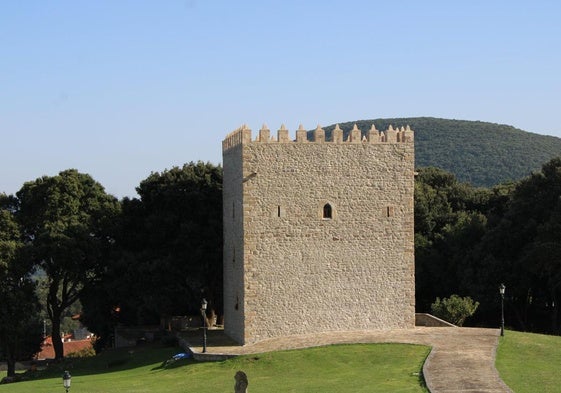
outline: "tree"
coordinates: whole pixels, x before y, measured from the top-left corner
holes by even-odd
[[[543,165],[542,170],[519,182],[512,193],[512,197],[504,213],[495,226],[489,229],[483,239],[478,251],[479,258],[487,261],[488,268],[486,274],[488,278],[495,281],[489,286],[495,290],[498,284],[497,280],[504,281],[507,287],[506,311],[510,313],[509,321],[519,329],[559,334],[561,330],[558,310],[561,294],[561,158],[556,158]]]
[[[141,199],[124,200],[121,236],[118,240],[123,255],[114,270],[127,283],[128,293],[120,293],[120,317],[134,323],[158,320],[162,317],[198,311],[202,297],[206,297],[212,307],[218,312],[222,306],[222,168],[208,163],[192,162],[181,167],[174,167],[159,173],[153,173],[136,188]]]
[[[148,252],[149,266],[157,260],[158,268],[153,272],[160,283],[156,282],[155,294],[161,294],[161,300],[156,300],[160,312],[168,315],[189,309],[198,310],[202,296],[206,297],[212,307],[221,309],[222,299],[222,168],[203,162],[192,162],[180,168],[176,167],[161,173],[153,173],[141,183],[137,190],[140,196],[144,215],[145,242],[143,249]],[[172,301],[182,295],[182,301]],[[181,281],[176,280],[181,276]]]
[[[458,182],[452,174],[437,168],[421,168],[415,180],[415,251],[416,275],[416,303],[419,312],[426,312],[435,297],[456,292],[465,287],[469,290],[473,283],[466,283],[465,277],[470,274],[470,252],[485,233],[487,220],[485,213],[489,208],[490,194],[487,190],[474,188],[467,184]]]
[[[83,320],[90,329],[100,337],[100,346],[107,342],[116,322],[131,325],[160,323],[162,318],[189,313],[198,313],[201,300],[204,296],[219,315],[222,309],[222,168],[209,163],[193,162],[160,173],[153,173],[141,182],[137,190],[140,198],[126,198],[121,201],[122,210],[116,242],[118,251],[99,280],[85,287],[81,301],[84,307]]]
[[[41,322],[38,317],[39,304],[34,292],[35,286],[30,277],[32,268],[21,255],[22,245],[19,228],[14,218],[15,198],[0,194],[0,330],[0,357],[7,361],[7,377],[15,377],[15,361],[21,359],[27,359],[39,351],[42,339],[41,332]]]
[[[114,241],[114,222],[120,210],[119,202],[113,196],[106,194],[102,186],[86,174],[71,169],[60,172],[57,176],[50,177],[46,176],[25,184],[17,193],[18,205],[16,216],[22,228],[28,255],[35,265],[44,271],[48,279],[47,310],[52,327],[52,337],[56,360],[64,357],[60,326],[63,312],[78,299],[85,284],[94,281],[105,270],[107,258]]]

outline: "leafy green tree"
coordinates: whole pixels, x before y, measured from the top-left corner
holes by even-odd
[[[202,297],[206,298],[217,313],[221,313],[222,303],[222,168],[208,163],[193,162],[159,173],[153,173],[136,187],[140,198],[123,199],[119,235],[116,240],[120,254],[109,267],[100,283],[86,288],[82,302],[84,306],[84,317],[94,333],[107,337],[115,323],[134,324],[154,324],[169,316],[198,312]]]
[[[484,237],[478,251],[479,259],[485,259],[487,264],[486,275],[489,281],[494,281],[490,287],[495,288],[499,281],[504,281],[507,287],[507,309],[512,324],[521,330],[539,331],[560,334],[559,307],[561,288],[561,158],[556,158],[543,165],[541,171],[533,174],[516,185],[504,214],[494,227],[490,228]]]
[[[453,324],[458,326],[462,326],[467,318],[473,315],[479,306],[479,302],[475,302],[469,297],[461,297],[455,294],[454,294],[447,298],[441,299],[437,297],[435,302],[431,306],[431,310],[432,314]]]
[[[0,358],[4,358],[7,363],[7,377],[15,376],[15,361],[21,359],[28,359],[35,353],[39,352],[42,339],[41,332],[41,322],[39,316],[39,304],[34,292],[35,286],[30,277],[32,268],[21,255],[22,247],[20,230],[14,218],[15,198],[0,194],[0,343]]]
[[[208,163],[192,162],[180,168],[176,167],[161,173],[153,173],[146,179],[142,181],[137,189],[141,202],[143,214],[143,236],[135,240],[143,240],[144,268],[150,273],[154,292],[150,294],[151,306],[158,308],[160,314],[167,315],[187,310],[197,310],[202,297],[206,297],[212,307],[221,308],[222,296],[222,168]]]
[[[102,186],[86,174],[71,169],[60,172],[57,176],[50,177],[46,176],[25,184],[16,195],[19,203],[16,216],[22,228],[28,254],[32,262],[45,273],[48,281],[47,302],[47,312],[51,321],[53,344],[56,360],[64,357],[60,325],[65,310],[77,301],[85,284],[95,281],[105,270],[108,256],[114,243],[114,222],[120,211],[120,204],[113,196],[106,194]]]
[[[446,294],[457,292],[462,288],[472,289],[471,284],[464,280],[470,269],[470,252],[485,233],[487,222],[485,213],[489,208],[490,194],[487,190],[475,188],[467,184],[458,182],[452,174],[437,168],[420,168],[415,180],[415,242],[417,311],[423,312],[428,310],[433,299]]]

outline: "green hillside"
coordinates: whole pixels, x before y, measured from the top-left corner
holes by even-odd
[[[346,137],[355,122],[364,134],[374,123],[378,130],[385,130],[390,124],[399,127],[409,125],[415,132],[416,154],[416,167],[435,166],[455,174],[459,180],[478,186],[490,186],[509,180],[517,180],[528,175],[533,171],[540,169],[542,164],[557,156],[561,156],[561,138],[530,133],[510,126],[485,122],[443,119],[426,117],[410,118],[380,119],[354,121],[339,124]],[[324,127],[327,138],[331,138],[331,131],[335,125]]]

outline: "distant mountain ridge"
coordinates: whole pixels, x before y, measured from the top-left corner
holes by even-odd
[[[346,138],[355,123],[364,134],[374,124],[378,130],[386,130],[388,126],[399,127],[408,125],[415,131],[415,159],[417,168],[431,166],[437,167],[455,174],[458,180],[478,186],[488,187],[507,181],[518,180],[541,168],[542,164],[557,156],[561,156],[561,138],[532,133],[507,125],[476,121],[457,120],[425,117],[395,118],[351,121],[339,124]],[[334,124],[323,128],[326,132],[326,138],[330,139]]]

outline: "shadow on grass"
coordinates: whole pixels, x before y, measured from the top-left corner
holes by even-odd
[[[17,373],[17,381],[38,380],[56,377],[61,377],[65,370],[70,371],[73,376],[81,376],[101,374],[123,371],[156,364],[160,365],[151,369],[153,371],[176,368],[198,363],[191,359],[182,359],[171,362],[172,356],[185,351],[176,345],[167,345],[160,343],[146,343],[134,347],[106,349],[98,355],[90,358],[66,358],[60,362],[50,361],[46,369]],[[207,333],[209,345],[220,346],[233,346],[237,344],[225,336],[222,330],[213,330],[209,329]],[[180,334],[189,342],[198,343],[202,338],[201,329],[191,329]]]
[[[427,392],[421,370],[423,361],[430,351],[426,347],[424,357],[421,351],[415,350],[414,345],[406,345],[402,348],[397,344],[360,344],[356,345],[339,345],[241,356],[221,363],[217,368],[209,367],[222,382],[229,381],[235,370],[243,370],[251,374],[260,385],[275,386],[280,382],[276,381],[278,373],[283,375],[282,383],[297,386],[305,380],[308,386],[337,384],[346,379],[351,383],[361,386],[372,383],[373,377],[377,384],[387,384],[389,392],[394,384],[412,383],[421,387],[420,391]],[[192,383],[208,380],[209,368],[194,360],[181,358],[173,359],[173,355],[183,352],[179,347],[166,347],[156,344],[148,344],[140,347],[108,350],[94,358],[69,359],[57,364],[52,364],[49,369],[38,373],[35,379],[53,378],[60,379],[64,370],[69,370],[73,377],[96,377],[100,375],[99,383],[104,386],[109,386],[107,381],[120,382],[133,379],[141,387],[144,381],[153,380],[156,375],[166,376],[165,380],[185,380],[187,374]],[[394,371],[372,372],[386,367],[389,362]],[[412,355],[420,364],[411,366]],[[98,391],[110,391],[105,388]]]
[[[20,379],[25,380],[38,380],[61,376],[66,369],[74,376],[81,376],[101,374],[124,371],[160,363],[160,365],[150,370],[161,370],[182,367],[197,362],[191,359],[182,359],[171,361],[174,355],[183,352],[181,348],[173,346],[164,346],[163,344],[153,343],[129,348],[107,349],[98,355],[92,357],[82,358],[66,358],[62,361],[58,362],[50,362],[44,370],[30,371],[23,374],[19,374]]]
[[[167,370],[174,369],[194,364],[198,363],[196,360],[192,359],[181,359],[179,360],[168,360],[164,361],[158,366],[151,369],[151,371],[163,370]]]

